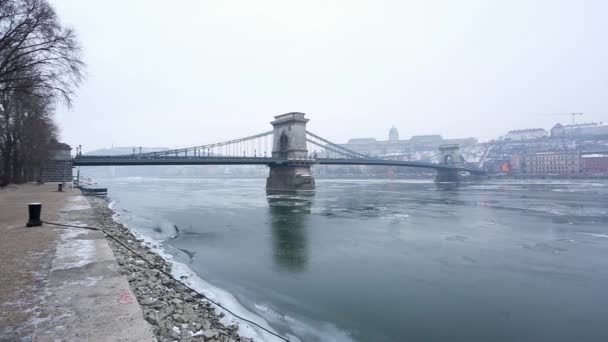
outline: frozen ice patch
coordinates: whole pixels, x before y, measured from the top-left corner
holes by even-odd
[[[69,229],[64,229],[61,234],[61,240],[57,247],[51,270],[58,270],[69,269],[83,266],[93,262],[95,253],[95,240],[88,240],[77,238],[81,235],[86,235],[88,232],[84,230],[80,230],[76,228],[71,228]],[[70,222],[69,225],[83,225],[79,222]]]
[[[410,216],[407,214],[388,214],[388,215],[381,217],[381,219],[390,221],[392,223],[397,223],[408,220]]]
[[[265,320],[244,308],[233,295],[226,291],[216,287],[208,283],[201,278],[196,276],[194,272],[185,264],[174,261],[172,257],[161,249],[156,251],[167,260],[172,263],[172,274],[176,279],[180,279],[184,276],[187,285],[204,294],[211,299],[219,302],[228,308],[237,315],[244,317],[258,324],[271,331],[274,331]],[[229,326],[234,324],[238,326],[238,333],[242,336],[252,338],[256,341],[283,341],[276,337],[259,328],[237,318],[228,312],[216,307],[216,312],[226,315],[219,320],[224,324]]]
[[[91,209],[91,207],[89,203],[85,197],[83,196],[73,196],[67,198],[67,202],[65,206],[60,210],[64,212],[79,210],[82,210]]]
[[[354,339],[346,332],[340,329],[334,325],[326,322],[316,323],[308,323],[287,315],[282,315],[264,305],[255,304],[255,308],[259,314],[267,320],[276,324],[287,327],[296,334],[304,341],[314,340],[317,341],[354,342]],[[297,337],[290,334],[288,336],[291,341],[302,341]]]
[[[606,234],[596,233],[582,232],[578,232],[578,234],[588,235],[591,236],[603,238],[608,238],[608,235]]]
[[[97,276],[99,277],[87,277],[83,279],[78,281],[74,281],[64,282],[64,285],[73,286],[78,286],[91,287],[96,285],[103,277],[101,276]]]

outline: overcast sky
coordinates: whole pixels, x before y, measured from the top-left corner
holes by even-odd
[[[272,116],[292,111],[305,112],[310,120],[308,129],[338,143],[355,136],[386,139],[390,125],[396,125],[402,138],[420,134],[439,134],[451,138],[474,136],[486,141],[513,129],[533,127],[550,128],[555,122],[570,123],[570,116],[550,113],[585,112],[577,121],[608,121],[608,1],[512,1],[434,1],[328,0],[310,1],[265,0],[247,1],[52,0],[63,23],[76,29],[83,46],[88,75],[72,108],[59,108],[57,115],[64,141],[72,145],[83,144],[83,151],[110,146],[187,146],[226,140],[269,130]]]

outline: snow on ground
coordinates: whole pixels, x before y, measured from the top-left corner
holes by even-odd
[[[91,240],[79,238],[82,235],[88,234],[88,231],[75,228],[65,228],[61,233],[59,242],[56,249],[55,259],[53,261],[52,270],[58,270],[74,268],[83,266],[93,262],[95,255],[95,240]],[[68,225],[84,225],[79,222],[69,222]]]
[[[87,200],[84,196],[72,196],[67,198],[67,202],[65,206],[61,209],[61,211],[66,212],[77,210],[82,210],[91,209],[91,207]]]

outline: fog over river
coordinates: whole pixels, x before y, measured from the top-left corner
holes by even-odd
[[[162,241],[162,247],[208,282],[233,294],[243,306],[267,320],[276,331],[297,336],[304,341],[608,341],[608,181],[488,181],[461,185],[457,188],[440,188],[430,181],[386,179],[378,180],[318,180],[315,197],[287,196],[265,196],[265,179],[187,179],[115,178],[98,181],[109,188],[109,195],[122,222],[143,234]]]

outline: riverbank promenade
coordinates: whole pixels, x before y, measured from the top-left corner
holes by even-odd
[[[0,189],[0,341],[49,341],[154,341],[155,337],[149,324],[144,320],[142,312],[125,276],[121,274],[112,250],[101,232],[81,229],[63,228],[48,225],[26,228],[28,202],[42,202],[42,220],[74,225],[94,226],[99,225],[87,200],[75,189],[66,189],[62,192],[57,192],[57,184],[27,184]]]

